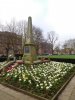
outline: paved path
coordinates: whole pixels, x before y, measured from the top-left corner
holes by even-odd
[[[75,76],[74,76],[66,87],[63,91],[58,98],[58,100],[75,100]]]
[[[29,96],[22,93],[9,88],[4,86],[0,84],[0,100],[38,100],[34,98]],[[58,98],[58,100],[75,100],[75,76],[74,76],[66,87],[63,91]]]
[[[23,94],[20,92],[14,91],[16,90],[11,89],[0,84],[0,100],[38,100],[27,95]]]

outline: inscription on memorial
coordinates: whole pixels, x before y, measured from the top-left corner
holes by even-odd
[[[28,46],[27,45],[24,49],[25,54],[26,53],[30,53],[28,52],[30,51]]]

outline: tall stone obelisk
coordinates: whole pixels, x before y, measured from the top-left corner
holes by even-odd
[[[26,64],[33,64],[36,59],[36,50],[35,45],[33,41],[33,37],[32,28],[32,19],[29,15],[28,20],[28,24],[26,37],[26,41],[24,45],[24,49],[23,60]]]

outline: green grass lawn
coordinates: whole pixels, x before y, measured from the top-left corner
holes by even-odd
[[[69,59],[75,59],[75,55],[52,55],[48,57],[51,58],[58,58]]]
[[[54,58],[59,58],[62,59],[60,58],[67,59],[75,59],[75,55],[67,55],[63,54],[65,55],[51,55],[39,56],[40,57]]]

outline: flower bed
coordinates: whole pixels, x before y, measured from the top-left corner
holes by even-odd
[[[6,62],[0,62],[0,75],[2,71],[4,74],[4,72],[9,70],[9,68],[10,70],[12,66],[11,65],[15,62],[13,61],[8,61],[10,62],[4,61]]]
[[[64,83],[70,76],[74,71],[75,67],[75,65],[67,63],[52,62],[48,62],[46,63],[35,65],[31,65],[31,67],[29,66],[30,67],[23,65],[25,64],[20,65],[16,68],[10,69],[12,70],[2,75],[2,80],[7,83],[23,89],[27,91],[29,91],[34,94],[36,94],[42,97],[49,99],[51,99],[61,87]]]

